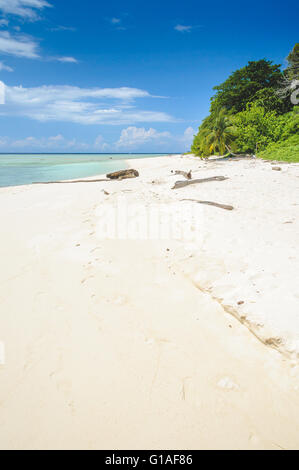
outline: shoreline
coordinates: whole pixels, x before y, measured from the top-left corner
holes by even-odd
[[[140,178],[91,184],[28,185],[0,189],[0,208],[5,222],[0,235],[0,274],[1,340],[5,345],[6,364],[0,365],[0,448],[78,448],[161,449],[170,448],[236,449],[299,448],[297,427],[299,378],[298,355],[299,322],[297,318],[298,304],[296,277],[298,266],[295,241],[298,231],[296,196],[299,164],[287,164],[277,173],[270,165],[258,160],[204,162],[195,157],[177,156],[127,160],[140,174]],[[101,230],[105,224],[109,226],[122,203],[129,209],[143,208],[148,215],[152,209],[163,207],[178,230],[190,225],[191,234],[200,234],[199,238],[186,239],[173,236],[163,239],[104,239]],[[192,169],[194,179],[221,175],[229,179],[171,189],[176,181],[183,179],[170,171]],[[234,206],[232,211],[203,205],[194,213],[196,203],[184,199],[212,201]],[[129,221],[138,222],[136,214]],[[183,214],[183,219],[171,219]]]
[[[237,305],[231,302],[223,303],[223,298],[215,295],[210,286],[202,285],[198,284],[196,275],[193,272],[188,274],[191,282],[195,284],[197,288],[211,295],[213,299],[220,303],[224,309],[243,324],[263,343],[276,349],[291,359],[299,359],[299,322],[296,326],[296,337],[292,339],[292,343],[287,345],[285,343],[286,338],[282,338],[279,331],[269,329],[266,335],[261,329],[262,326],[255,318],[254,312],[252,318],[244,314],[243,310],[239,309]],[[224,170],[226,165],[230,160],[222,161],[222,158],[217,157],[205,161],[194,155],[171,154],[160,156],[158,155],[154,157],[149,157],[142,159],[137,158],[124,160],[128,168],[132,168],[144,170],[148,170],[155,164],[161,169],[170,169],[175,159],[178,169],[181,165],[183,169],[187,170],[187,162],[194,166],[207,169],[213,169],[213,164],[222,163]],[[92,182],[100,184],[102,182],[96,180],[107,177],[105,173],[78,179],[64,180],[36,183],[25,185],[1,187],[0,191],[24,189],[42,185],[60,184],[78,182]],[[238,161],[244,162],[249,161],[259,164],[272,164],[283,163],[287,168],[296,166],[299,170],[299,163],[294,163],[282,162],[254,159],[244,159],[246,158],[237,161],[233,159],[230,161],[236,166]],[[178,175],[176,176],[169,174],[167,175],[172,177],[172,180],[185,179]],[[117,182],[109,181],[110,184],[120,184]],[[205,283],[209,285],[209,280],[205,278]],[[245,301],[239,301],[244,305]],[[139,177],[134,181],[138,182]],[[266,330],[269,325],[266,323]],[[193,252],[192,257],[195,257]]]
[[[0,188],[10,188],[22,186],[28,186],[36,184],[47,184],[56,183],[69,182],[81,180],[90,180],[94,178],[98,177],[119,169],[123,169],[123,164],[125,164],[129,167],[127,163],[131,160],[130,158],[124,159],[119,158],[115,160],[111,157],[110,158],[101,162],[104,164],[108,164],[120,162],[119,168],[112,168],[103,173],[100,174],[96,172],[89,176],[81,176],[74,178],[70,178],[64,179],[62,178],[49,181],[36,181],[29,183],[21,183],[13,185],[4,186],[0,186]],[[51,154],[53,153],[45,154],[14,154],[16,153],[10,154],[5,153],[1,155],[4,156],[8,155],[15,156],[20,156],[18,155],[29,156],[36,155],[40,157],[42,155],[55,157],[60,156],[74,156],[78,157],[86,155],[96,156],[103,155],[122,155],[128,157],[131,155],[129,154],[96,154],[87,154],[81,153],[73,154],[75,153],[61,154]],[[157,158],[153,155],[156,155],[158,158],[162,156],[169,156],[162,154],[145,154],[130,154],[134,156],[134,157],[138,155],[144,155],[144,157],[136,158],[132,158],[132,160],[137,160],[144,158]],[[151,155],[151,157],[146,157],[146,155]],[[1,164],[0,169],[1,171]],[[171,156],[171,154],[168,155]]]

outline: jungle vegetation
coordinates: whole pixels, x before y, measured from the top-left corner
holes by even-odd
[[[282,71],[281,66],[265,59],[250,62],[244,67],[232,73],[225,82],[214,87],[215,93],[211,100],[210,114],[204,119],[192,144],[191,152],[202,158],[207,158],[212,155],[237,154],[254,154],[265,159],[299,161],[299,43],[297,43],[287,57],[288,65],[286,69]]]

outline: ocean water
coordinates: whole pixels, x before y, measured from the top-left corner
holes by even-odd
[[[14,186],[30,184],[36,182],[46,182],[75,179],[89,177],[128,168],[125,160],[136,158],[145,158],[157,156],[162,156],[155,154],[0,154],[0,187]]]

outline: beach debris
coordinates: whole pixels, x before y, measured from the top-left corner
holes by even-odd
[[[234,207],[230,205],[222,204],[210,201],[204,201],[193,199],[183,199],[180,201],[187,201],[196,202],[196,203],[208,205],[220,208],[225,210],[229,210],[230,211],[234,209]]]
[[[214,177],[198,179],[185,181],[177,181],[173,187],[172,189],[178,189],[192,184],[196,184],[208,182],[217,181],[223,181],[228,179],[227,177],[221,176],[214,176]]]
[[[181,175],[185,177],[185,178],[189,180],[192,179],[192,170],[191,170],[188,172],[183,171],[179,170],[176,170],[175,173],[177,175]]]
[[[281,167],[276,166],[271,168],[273,169],[271,170],[277,171],[281,171]]]
[[[151,184],[155,184],[160,185],[165,183],[166,182],[162,179],[154,179],[156,180],[152,180],[151,183]]]
[[[130,178],[134,178],[139,177],[139,172],[136,170],[132,169],[128,169],[126,170],[122,170],[111,173],[106,175],[108,179],[113,179],[120,180]]]
[[[102,188],[102,192],[106,195],[108,196],[110,193],[103,189]]]
[[[283,342],[281,338],[279,337],[272,337],[265,339],[264,344],[273,347],[279,347],[282,343]]]
[[[238,300],[237,305],[243,305],[244,303],[244,301],[239,301]]]

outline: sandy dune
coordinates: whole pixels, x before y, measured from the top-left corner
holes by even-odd
[[[280,449],[299,448],[299,376],[297,356],[299,336],[296,241],[298,237],[298,165],[281,165],[282,172],[272,171],[270,163],[248,160],[240,162],[201,162],[191,157],[165,157],[131,162],[140,172],[140,179],[106,183],[42,185],[0,189],[1,232],[0,237],[0,340],[5,344],[5,363],[0,366],[0,449],[102,449],[221,449]],[[190,202],[181,199],[196,198],[234,205],[233,212],[203,205],[200,214],[200,236],[193,240],[105,240],[102,236],[103,209],[110,224],[120,199],[131,208],[138,203],[147,208],[164,203],[178,211],[183,203],[187,222],[198,223],[187,218]],[[171,176],[171,169],[193,169],[197,178],[220,174],[229,177],[227,181],[198,185],[173,191],[171,187],[180,177]]]

